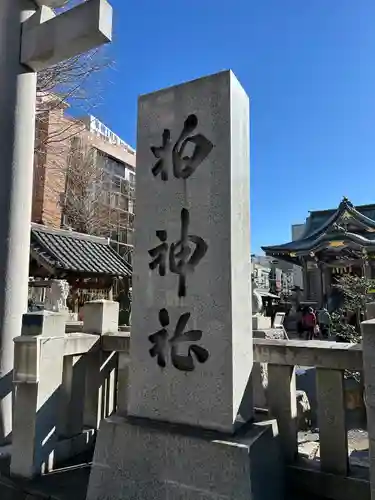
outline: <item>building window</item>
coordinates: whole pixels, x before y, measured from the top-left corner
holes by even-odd
[[[99,166],[111,175],[115,175],[124,178],[125,174],[126,164],[98,150],[98,160]]]
[[[79,231],[87,232],[91,231],[103,237],[109,238],[113,247],[119,252],[128,253],[133,243],[134,219],[134,183],[135,179],[134,172],[130,172],[131,167],[125,163],[109,156],[98,150],[93,158],[93,166],[99,170],[99,175],[91,183],[91,187],[86,187],[85,196],[90,205],[84,206],[83,217],[89,219],[84,223],[72,221],[72,228]],[[64,213],[63,224],[68,225],[70,217],[66,217]]]

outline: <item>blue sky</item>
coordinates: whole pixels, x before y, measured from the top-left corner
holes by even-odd
[[[110,72],[106,81],[103,105],[94,110],[94,114],[131,145],[135,146],[137,95],[152,91],[224,69],[233,70],[251,98],[251,186],[252,252],[258,252],[261,245],[277,244],[290,239],[290,225],[304,220],[310,210],[336,207],[344,194],[356,204],[375,203],[375,29],[375,4],[374,0],[162,0],[111,0],[115,13],[115,33],[111,53],[116,62],[116,70]]]

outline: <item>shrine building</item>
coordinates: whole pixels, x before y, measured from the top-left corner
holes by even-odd
[[[287,261],[301,266],[303,270],[304,296],[305,300],[316,302],[319,307],[325,304],[334,291],[333,287],[338,276],[346,273],[375,279],[375,204],[354,207],[348,198],[344,198],[336,210],[312,211],[306,221],[299,237],[293,241],[279,245],[262,247],[266,255],[278,259]]]

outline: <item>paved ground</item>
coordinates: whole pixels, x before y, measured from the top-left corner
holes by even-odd
[[[366,430],[360,429],[351,429],[348,433],[348,450],[349,462],[351,466],[355,466],[363,468],[369,468],[369,463],[368,449],[369,445],[368,434]],[[320,460],[319,434],[313,430],[308,432],[299,432],[298,440],[299,442],[299,452],[302,456],[311,460]]]
[[[89,457],[81,456],[76,459],[77,464],[68,466],[29,483],[11,481],[4,475],[0,475],[0,500],[86,500],[86,493],[90,470],[90,466]],[[303,497],[299,496],[289,496],[284,500],[325,500],[325,499],[303,495]],[[0,466],[4,473],[7,468],[7,464],[3,461]]]
[[[0,464],[1,473],[0,478],[0,500],[85,500],[90,470],[90,456],[80,456],[64,467],[30,482],[9,480],[8,471],[9,463],[8,459],[2,460]]]

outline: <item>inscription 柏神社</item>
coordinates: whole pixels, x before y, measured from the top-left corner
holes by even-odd
[[[198,118],[193,113],[187,117],[184,123],[183,129],[174,145],[172,147],[171,134],[169,129],[164,130],[162,136],[162,145],[157,147],[152,145],[151,150],[157,161],[151,170],[154,176],[160,175],[163,181],[167,181],[169,176],[169,164],[172,160],[173,172],[174,178],[178,178],[186,179],[192,175],[209,154],[213,148],[213,144],[202,134],[198,134],[192,135],[198,124]],[[193,148],[192,154],[183,156],[188,146]]]
[[[164,229],[156,231],[156,235],[162,243],[148,252],[150,256],[153,260],[149,263],[149,268],[154,271],[157,267],[160,276],[165,276],[168,263],[170,272],[179,275],[178,297],[186,297],[186,277],[193,272],[206,253],[208,248],[206,242],[199,236],[188,234],[189,220],[189,211],[184,208],[181,211],[181,235],[179,240],[169,245],[167,242],[167,233]]]
[[[169,244],[167,230],[156,230],[156,237],[160,240],[160,244],[148,251],[151,261],[149,265],[150,270],[158,269],[159,276],[165,276],[168,268],[170,272],[179,276],[178,283],[178,298],[186,297],[187,291],[187,275],[192,274],[207,252],[208,246],[203,238],[189,233],[190,214],[186,208],[181,208],[181,231],[179,240]],[[202,134],[193,134],[198,124],[198,117],[191,113],[186,119],[182,130],[176,142],[172,145],[170,129],[165,129],[162,134],[162,143],[160,147],[152,146],[151,150],[157,161],[151,170],[154,177],[159,175],[163,181],[167,181],[171,162],[174,177],[178,179],[186,179],[190,177],[207,157],[213,148],[213,144]],[[167,328],[170,323],[169,312],[163,307],[159,312],[159,321],[162,328],[148,337],[153,346],[149,350],[151,356],[157,358],[157,364],[163,368],[167,366],[167,359],[168,345],[170,349],[171,361],[174,367],[182,371],[193,371],[195,367],[194,356],[199,363],[205,363],[209,357],[208,350],[194,343],[202,339],[202,330],[185,330],[191,314],[187,312],[180,315],[172,336],[169,336]],[[181,346],[185,343],[189,343],[186,354],[180,354]],[[187,152],[188,146],[191,153]]]
[[[202,337],[202,330],[191,330],[185,331],[188,322],[190,317],[190,313],[183,313],[178,320],[172,336],[169,338],[167,326],[168,327],[170,323],[169,312],[164,308],[159,311],[159,322],[163,328],[148,337],[153,346],[150,350],[150,355],[157,358],[157,362],[160,367],[164,368],[167,363],[167,355],[168,345],[170,346],[171,360],[174,367],[182,371],[193,371],[195,367],[194,364],[193,354],[199,363],[203,363],[208,360],[209,354],[205,348],[191,342],[198,342]],[[186,342],[190,343],[187,349],[187,354],[179,354],[179,346]]]

